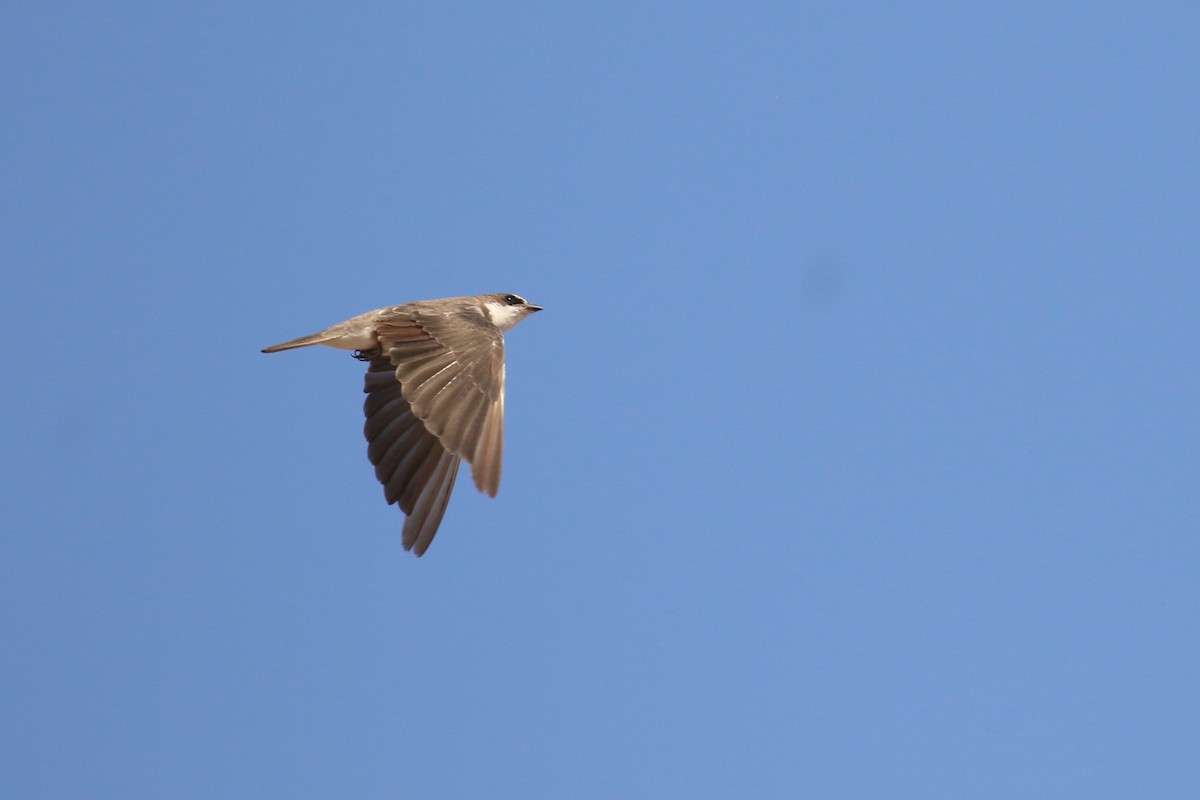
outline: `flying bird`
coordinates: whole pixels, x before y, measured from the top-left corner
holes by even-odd
[[[354,357],[369,364],[365,378],[365,432],[370,460],[389,504],[397,504],[406,516],[402,534],[403,547],[419,556],[426,551],[439,527],[462,460],[469,462],[477,489],[494,497],[498,490],[501,470],[505,384],[504,333],[541,308],[514,294],[491,294],[407,303],[367,312],[314,334],[262,349],[263,354],[320,344],[353,352]]]

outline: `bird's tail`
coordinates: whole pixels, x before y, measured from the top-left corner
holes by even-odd
[[[264,348],[261,353],[271,353],[319,344],[338,338],[338,334],[331,334],[327,331],[317,333],[291,340]]]

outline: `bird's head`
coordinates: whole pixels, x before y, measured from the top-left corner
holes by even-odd
[[[543,310],[542,307],[528,303],[524,298],[514,294],[490,294],[481,297],[485,311],[494,325],[503,332],[510,330],[531,314],[537,311]]]

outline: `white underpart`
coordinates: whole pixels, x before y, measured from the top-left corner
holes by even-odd
[[[503,332],[509,330],[521,321],[528,312],[528,307],[524,305],[511,305],[507,303],[495,301],[490,301],[485,304],[492,322]]]

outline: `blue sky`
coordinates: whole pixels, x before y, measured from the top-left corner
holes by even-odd
[[[7,4],[0,15],[4,365],[0,680],[0,793],[7,797],[694,797],[1186,797],[1200,792],[1198,659],[1200,323],[1200,10],[1187,3],[825,4],[241,4]],[[423,560],[401,551],[401,514],[384,503],[361,440],[361,364],[328,349],[263,356],[258,349],[393,302],[512,291],[548,308],[508,336],[507,450],[500,496],[488,500],[462,479],[437,539]]]

